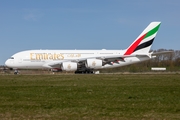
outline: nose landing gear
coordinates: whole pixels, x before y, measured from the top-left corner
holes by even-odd
[[[18,70],[14,70],[14,74],[16,75],[20,73],[19,72]]]

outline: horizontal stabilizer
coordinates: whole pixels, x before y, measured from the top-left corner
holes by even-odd
[[[151,54],[152,56],[164,54],[169,54],[174,52],[172,51],[164,51],[160,52],[156,52]]]

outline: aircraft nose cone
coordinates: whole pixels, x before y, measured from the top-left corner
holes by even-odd
[[[5,65],[9,67],[11,66],[9,59],[7,61],[6,59]]]
[[[8,66],[9,64],[8,60],[6,60],[5,65]]]

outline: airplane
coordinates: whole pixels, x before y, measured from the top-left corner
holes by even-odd
[[[106,68],[113,68],[132,64],[144,61],[149,60],[156,57],[156,55],[169,53],[171,51],[165,51],[160,53],[156,53],[150,52],[150,49],[161,24],[161,22],[151,22],[137,38],[127,49],[123,50],[108,50],[104,49],[100,50],[28,50],[19,52],[11,56],[5,63],[5,65],[16,70],[21,69],[43,69],[45,68],[60,71],[73,71],[76,73],[74,74],[81,73],[94,73],[95,70],[98,70]]]

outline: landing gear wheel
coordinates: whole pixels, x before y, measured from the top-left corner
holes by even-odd
[[[19,72],[20,71],[16,70],[14,72],[15,75],[19,74]]]
[[[94,74],[94,72],[92,71],[75,71],[75,74]]]

